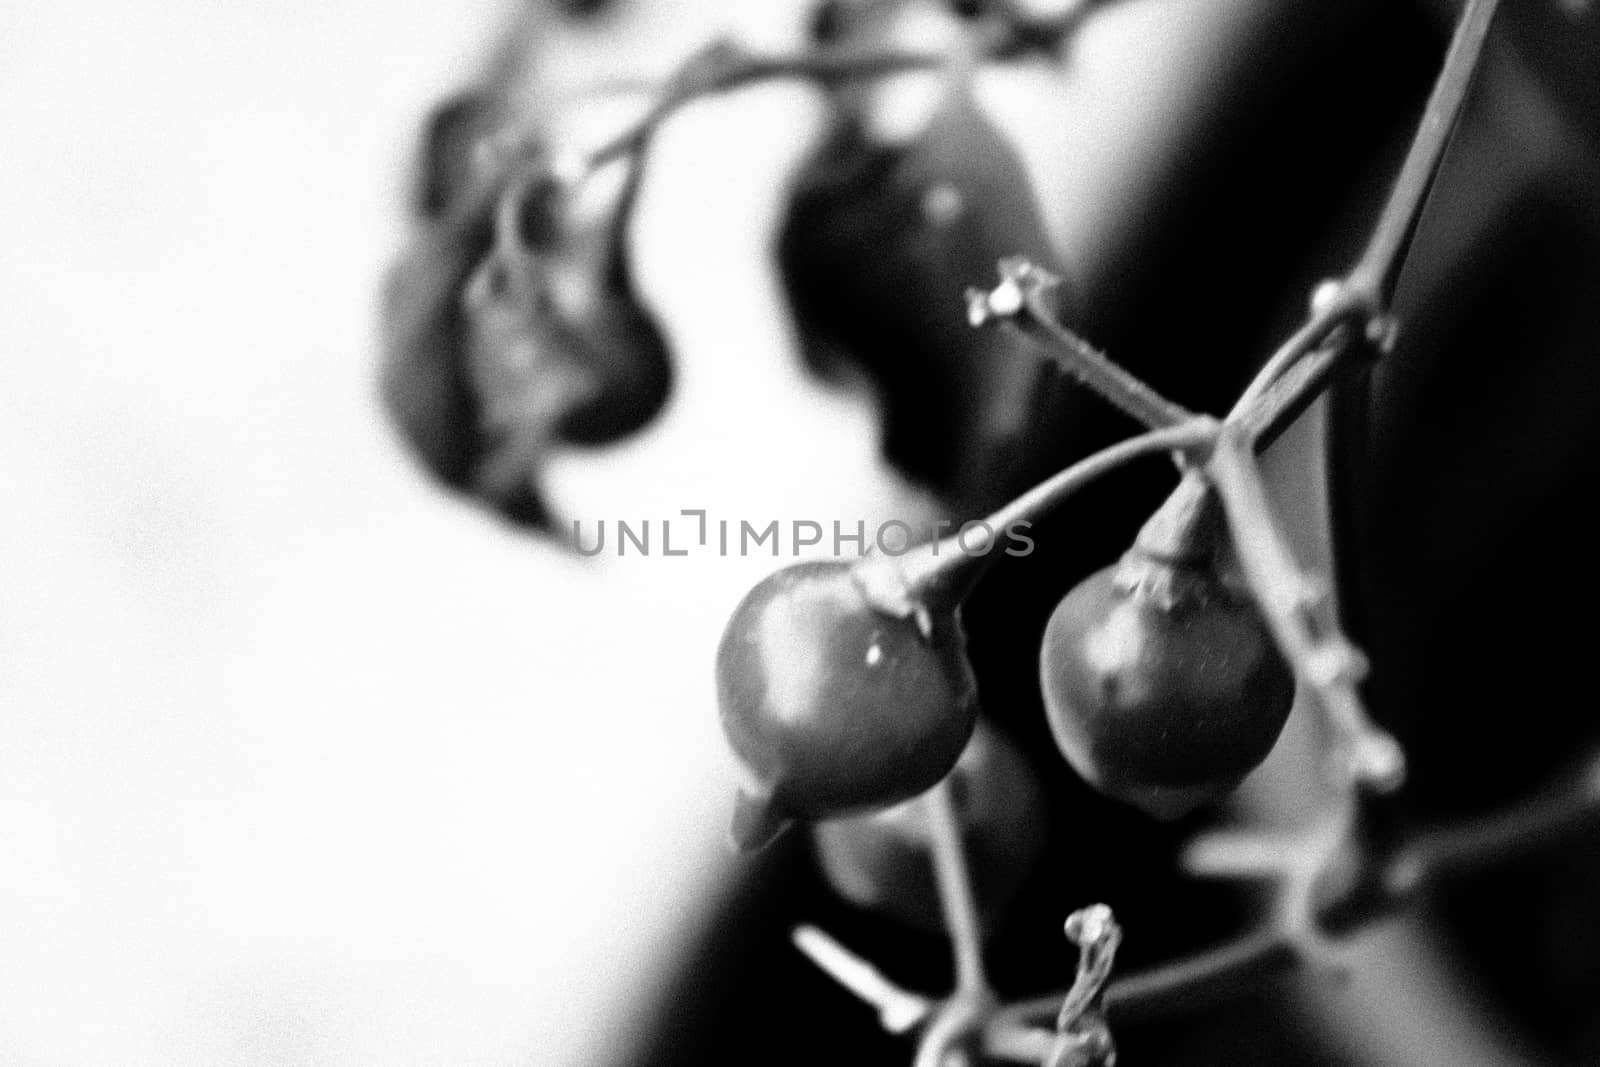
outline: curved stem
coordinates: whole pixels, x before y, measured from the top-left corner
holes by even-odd
[[[990,550],[979,554],[964,550],[958,534],[940,541],[926,543],[897,558],[870,554],[855,565],[855,574],[876,607],[896,617],[922,615],[925,628],[930,625],[929,612],[956,608],[997,558],[991,540]],[[1128,438],[1072,464],[981,520],[993,533],[1024,527],[1043,517],[1090,483],[1139,457],[1161,453],[1200,453],[1208,450],[1216,438],[1219,424],[1207,416],[1198,416],[1188,422]]]
[[[1112,981],[1104,992],[1108,1015],[1126,1019],[1200,1007],[1272,981],[1298,966],[1300,955],[1294,939],[1277,930],[1270,929],[1169,964]]]
[[[1042,482],[992,513],[986,521],[994,529],[1005,529],[1017,523],[1035,521],[1046,516],[1069,497],[1100,477],[1137,458],[1163,452],[1197,453],[1209,451],[1217,438],[1220,424],[1206,416],[1197,416],[1184,423],[1130,437],[1084,459]]]
[[[589,172],[641,148],[672,113],[696,99],[764,81],[795,80],[832,88],[850,82],[944,68],[956,59],[957,53],[948,51],[931,52],[821,48],[809,52],[762,56],[747,52],[724,40],[692,54],[663,82],[651,87],[636,79],[617,85],[638,92],[652,87],[661,94],[642,118],[586,156],[586,167]],[[1031,51],[1054,51],[1075,32],[1091,5],[1086,2],[1057,16],[1036,19],[1018,11],[1004,12],[1003,33],[979,39],[973,47],[978,57],[998,61],[1014,59]]]
[[[880,78],[899,73],[940,69],[950,63],[951,55],[940,52],[871,51],[863,52],[821,51],[791,55],[760,56],[746,52],[724,41],[695,53],[667,80],[666,88],[646,113],[621,133],[591,151],[585,159],[589,172],[640,149],[666,119],[684,106],[701,98],[765,81],[796,80],[831,87],[850,81]]]
[[[950,780],[947,776],[921,799],[931,830],[933,859],[946,928],[951,940],[955,957],[957,995],[988,994],[989,986],[983,965],[981,924],[959,824],[953,803]]]
[[[1594,752],[1557,782],[1536,795],[1492,814],[1412,833],[1393,849],[1384,870],[1386,888],[1398,898],[1439,876],[1479,869],[1544,847],[1600,825],[1600,752]]]

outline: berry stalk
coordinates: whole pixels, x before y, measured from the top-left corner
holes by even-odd
[[[964,550],[959,535],[919,546],[899,557],[871,555],[856,564],[855,572],[870,600],[885,612],[900,617],[950,611],[959,605],[994,560],[993,552],[975,554]],[[1087,485],[1136,459],[1158,453],[1177,453],[1201,458],[1215,440],[1219,428],[1215,420],[1201,416],[1186,422],[1130,437],[1089,456],[1055,474],[981,520],[993,532],[1042,519]]]
[[[989,996],[989,985],[983,964],[981,926],[972,881],[948,776],[922,798],[931,832],[934,866],[947,930],[955,953],[957,995]]]

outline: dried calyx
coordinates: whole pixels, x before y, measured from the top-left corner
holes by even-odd
[[[1233,582],[1225,582],[1219,566],[1227,538],[1226,524],[1216,495],[1199,471],[1189,471],[1161,507],[1147,520],[1130,548],[1115,567],[1113,582],[1123,593],[1148,598],[1167,612],[1222,596],[1238,600],[1245,594]]]

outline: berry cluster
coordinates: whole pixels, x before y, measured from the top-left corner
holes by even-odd
[[[744,772],[732,828],[737,845],[758,848],[795,820],[816,821],[824,869],[843,896],[861,903],[925,915],[926,881],[893,881],[895,849],[926,854],[957,960],[955,992],[937,1001],[902,990],[818,929],[801,928],[795,943],[841,983],[877,1006],[886,1029],[919,1033],[918,1067],[1000,1060],[1058,1066],[1114,1063],[1108,1014],[1230,989],[1293,965],[1331,965],[1334,933],[1406,898],[1446,867],[1485,860],[1519,834],[1546,833],[1596,804],[1595,766],[1584,766],[1558,806],[1539,800],[1489,822],[1407,837],[1387,832],[1374,801],[1402,785],[1406,760],[1396,741],[1367,717],[1358,691],[1366,663],[1324,612],[1325,587],[1293,561],[1255,458],[1349,363],[1387,354],[1396,332],[1387,305],[1493,18],[1495,0],[1468,2],[1410,153],[1362,256],[1347,275],[1317,288],[1305,323],[1285,340],[1221,421],[1184,410],[1106,358],[1059,322],[1058,279],[1024,258],[1002,259],[998,286],[968,293],[970,323],[1024,332],[1073,375],[1148,429],[1062,471],[987,516],[990,528],[1043,517],[1091,481],[1149,453],[1172,455],[1180,481],[1120,560],[1084,580],[1056,605],[1039,651],[1040,678],[1050,730],[1065,761],[1093,788],[1159,818],[1175,818],[1229,794],[1273,749],[1299,686],[1322,716],[1331,744],[1328,774],[1346,800],[1328,820],[1292,841],[1218,830],[1191,841],[1183,860],[1193,874],[1265,880],[1277,886],[1277,903],[1260,931],[1191,960],[1115,982],[1109,978],[1122,931],[1103,904],[1073,912],[1065,931],[1080,953],[1077,980],[1067,993],[1002,1007],[983,973],[981,899],[1001,896],[1017,871],[986,862],[975,880],[964,852],[984,849],[979,813],[1003,800],[1026,804],[1021,771],[993,771],[975,785],[970,764],[994,758],[965,651],[961,606],[998,557],[961,551],[953,538],[894,556],[799,564],[771,575],[750,592],[727,623],[716,665],[723,728]],[[1027,863],[1027,847],[1006,849],[1013,866]]]
[[[1042,262],[1050,256],[1020,160],[977,108],[969,80],[972,65],[1055,55],[1087,10],[1081,1],[1043,15],[1009,0],[958,5],[969,32],[952,54],[863,47],[880,4],[831,0],[817,10],[811,51],[773,57],[717,41],[688,58],[633,125],[581,156],[557,151],[536,117],[495,98],[470,94],[437,113],[423,159],[417,238],[390,286],[385,394],[401,428],[436,475],[522,523],[550,524],[538,471],[553,449],[608,443],[645,425],[665,401],[672,375],[667,346],[630,280],[624,241],[653,135],[685,103],[764,80],[803,80],[833,93],[840,119],[796,193],[780,249],[795,308],[821,347],[867,353],[860,368],[883,389],[890,459],[995,532],[1059,511],[1077,491],[1142,457],[1170,457],[1178,483],[1123,554],[1061,597],[1046,626],[1037,662],[1049,731],[1067,764],[1091,787],[1156,819],[1175,819],[1227,796],[1273,750],[1297,694],[1322,717],[1339,806],[1308,832],[1287,841],[1216,830],[1189,841],[1181,861],[1193,875],[1262,881],[1276,888],[1267,922],[1243,939],[1148,973],[1112,977],[1122,928],[1103,904],[1073,911],[1064,928],[1080,959],[1069,991],[1002,1005],[985,975],[982,941],[1044,843],[1032,819],[1039,788],[1020,753],[981,715],[961,607],[1005,556],[954,538],[860,559],[804,562],[769,575],[734,610],[716,655],[721,723],[742,771],[732,828],[740,848],[758,849],[795,822],[814,823],[824,875],[845,900],[947,931],[955,949],[956,989],[940,999],[905,991],[818,928],[796,930],[796,946],[877,1010],[887,1031],[918,1035],[917,1067],[992,1060],[1083,1067],[1115,1061],[1111,1022],[1130,1014],[1229,992],[1292,967],[1335,965],[1335,934],[1405,900],[1442,871],[1495,858],[1511,842],[1553,832],[1600,805],[1600,761],[1584,766],[1555,793],[1484,821],[1426,833],[1395,833],[1376,800],[1403,784],[1405,754],[1362,707],[1363,656],[1329,619],[1323,583],[1297,566],[1278,523],[1256,459],[1347,365],[1384,356],[1395,339],[1389,301],[1494,16],[1496,0],[1469,0],[1397,183],[1355,267],[1313,293],[1309,314],[1220,419],[1183,409],[1092,347],[1065,325],[1068,294]],[[1005,501],[1027,463],[1017,426],[1053,399],[1040,354],[1145,428]],[[907,71],[945,71],[950,88],[913,152],[869,143],[858,89]],[[977,262],[1000,265],[998,284],[957,299]],[[930,311],[906,297],[948,290],[950,301]],[[882,249],[870,267],[838,249]]]

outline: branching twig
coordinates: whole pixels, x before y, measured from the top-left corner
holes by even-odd
[[[1369,721],[1356,688],[1366,673],[1366,659],[1336,628],[1320,625],[1317,612],[1326,597],[1326,588],[1303,575],[1294,560],[1265,493],[1249,435],[1235,424],[1225,424],[1206,469],[1223,503],[1239,564],[1282,652],[1333,728],[1335,753],[1346,765],[1340,769],[1352,786],[1388,791],[1398,787],[1404,776],[1404,754],[1392,737]]]
[[[1587,829],[1600,828],[1600,754],[1598,750],[1549,790],[1495,814],[1401,835],[1392,845],[1375,850],[1354,839],[1361,833],[1352,804],[1332,823],[1315,824],[1294,835],[1267,838],[1247,832],[1222,831],[1201,835],[1186,850],[1187,867],[1203,875],[1277,881],[1282,905],[1311,908],[1305,916],[1283,916],[1263,930],[1199,954],[1109,982],[1104,993],[1107,1015],[1115,1022],[1173,1014],[1225,1000],[1299,970],[1322,954],[1321,930],[1331,927],[1346,929],[1401,904],[1441,877],[1491,866]],[[1065,994],[1057,993],[1012,1003],[994,1015],[985,1034],[985,1048],[994,1056],[1020,1062],[1040,1062],[1051,1035],[1041,1027],[1056,1013]],[[1354,869],[1339,872],[1340,893],[1328,893],[1329,881],[1342,862]]]
[[[1459,122],[1498,0],[1468,0],[1406,159],[1360,259],[1342,282],[1324,284],[1314,299],[1311,319],[1264,366],[1229,416],[1243,418],[1263,447],[1318,392],[1355,337],[1347,333],[1343,345],[1329,337],[1336,319],[1354,327],[1356,316],[1364,320],[1366,339],[1387,350],[1395,333],[1385,316],[1451,136]],[[1314,350],[1295,383],[1278,391],[1272,402],[1251,413],[1267,388]]]
[[[1107,911],[1075,913],[1067,931],[1082,949],[1076,982],[1070,991],[996,1009],[988,999],[958,829],[944,794],[929,798],[941,892],[958,960],[957,993],[939,1006],[891,986],[866,964],[816,934],[807,953],[889,1019],[928,1021],[917,1059],[919,1067],[940,1067],[957,1040],[972,1039],[988,1058],[1065,1067],[1110,1062],[1114,1053],[1100,1013],[1129,1018],[1204,1004],[1319,961],[1326,955],[1327,936],[1407,899],[1435,877],[1499,860],[1512,852],[1600,822],[1600,752],[1590,757],[1572,780],[1516,807],[1486,818],[1404,835],[1374,831],[1370,795],[1397,787],[1404,774],[1404,754],[1392,737],[1369,720],[1358,693],[1365,660],[1322,611],[1325,590],[1301,571],[1273,513],[1255,456],[1322,391],[1343,360],[1355,349],[1388,349],[1394,336],[1386,307],[1477,64],[1497,0],[1469,0],[1417,135],[1366,250],[1347,278],[1320,288],[1308,319],[1265,364],[1220,427],[1162,397],[1056,321],[1050,274],[1021,260],[1003,260],[999,286],[967,295],[973,325],[999,319],[1041,341],[1071,374],[1152,430],[1082,461],[996,512],[990,524],[1003,527],[1049,507],[1095,476],[1159,447],[1183,451],[1201,470],[1222,501],[1239,564],[1278,645],[1331,727],[1348,796],[1333,816],[1286,838],[1220,831],[1192,841],[1186,860],[1196,874],[1274,881],[1277,893],[1269,923],[1255,933],[1175,963],[1106,983],[1119,934]]]
[[[1472,820],[1420,832],[1395,851],[1389,861],[1394,872],[1387,880],[1396,885],[1415,886],[1435,877],[1506,861],[1600,823],[1600,752],[1595,753],[1542,793],[1510,808]]]
[[[953,58],[946,52],[862,51],[822,50],[786,55],[758,55],[731,41],[719,40],[694,53],[668,78],[660,94],[643,116],[586,156],[587,169],[595,170],[614,160],[638,152],[670,116],[692,101],[766,81],[786,80],[807,82],[830,88],[847,82],[871,80],[900,73],[944,69]]]

